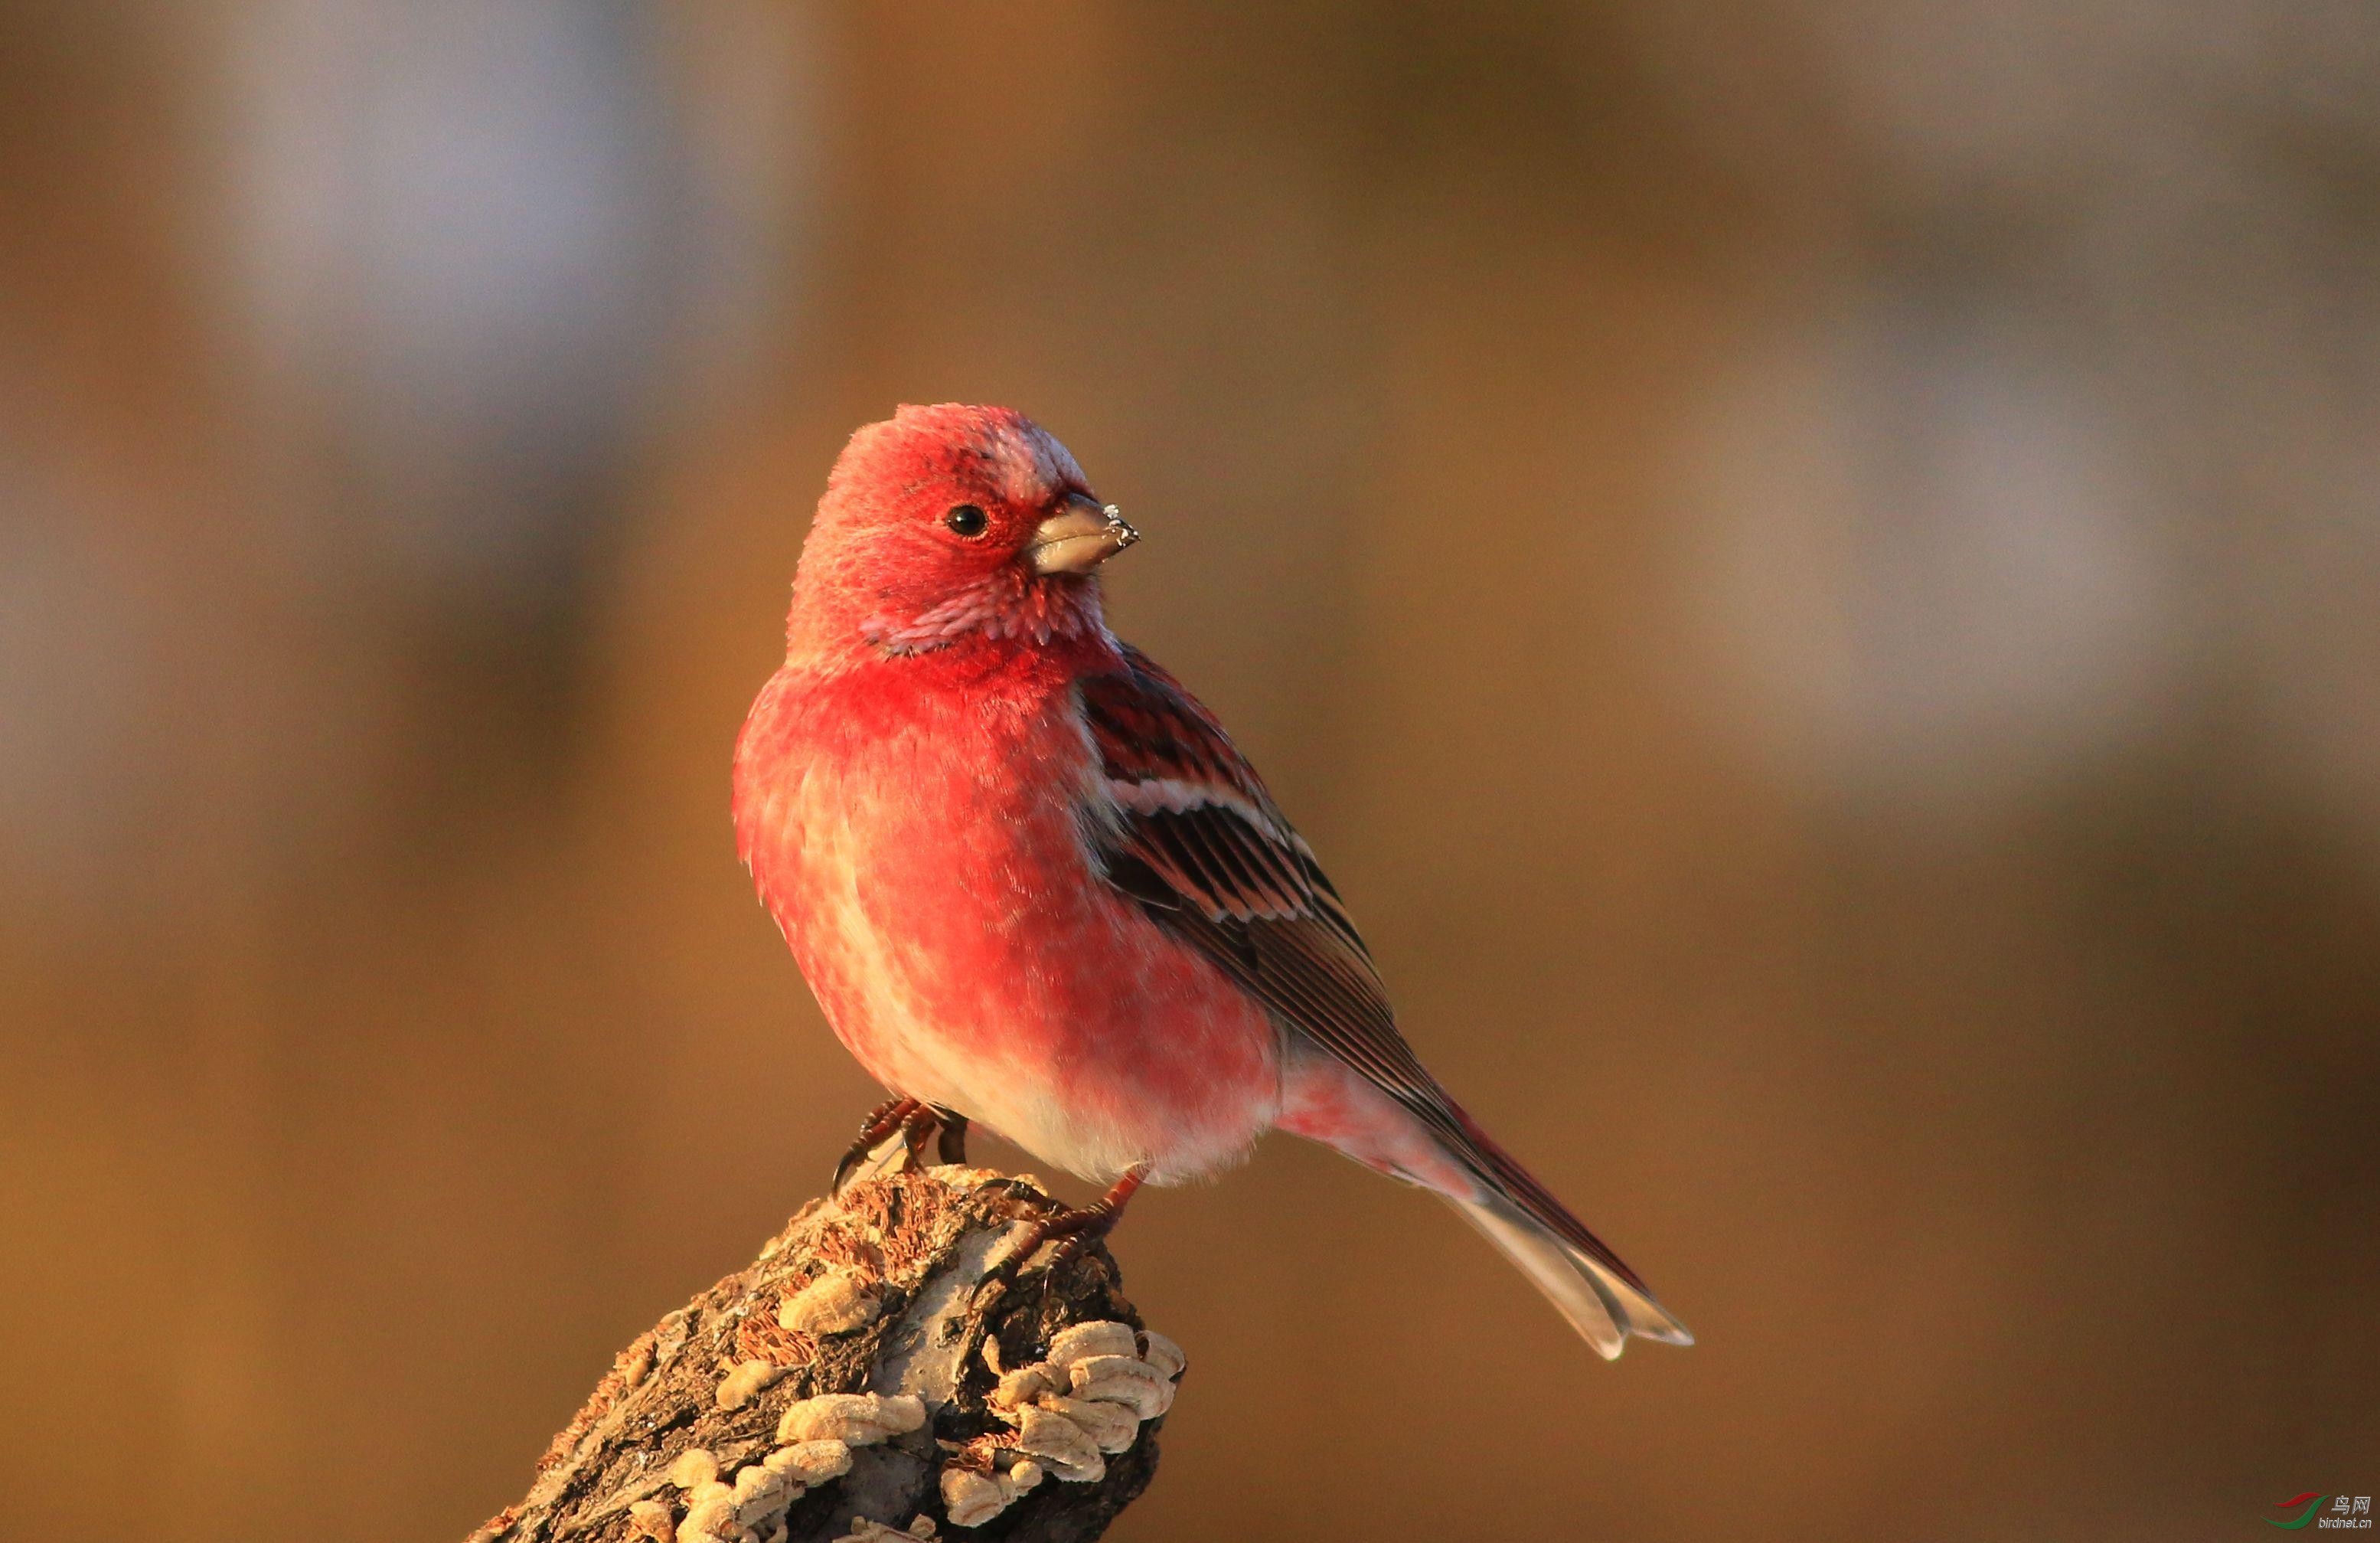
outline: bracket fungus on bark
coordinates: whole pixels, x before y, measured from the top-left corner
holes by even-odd
[[[777,1316],[780,1326],[789,1330],[815,1334],[846,1333],[874,1321],[881,1310],[881,1292],[853,1270],[831,1270],[781,1301]]]
[[[529,1494],[475,1533],[469,1543],[915,1543],[920,1538],[1094,1539],[1148,1484],[1157,1462],[1156,1436],[1184,1366],[1179,1346],[1141,1326],[1103,1245],[1056,1253],[1005,1280],[996,1267],[1022,1227],[1058,1206],[1035,1182],[953,1165],[863,1179],[804,1209],[752,1265],[722,1281],[631,1344],[546,1454]]]
[[[981,1525],[1014,1504],[1048,1476],[1064,1483],[1098,1483],[1107,1476],[1108,1457],[1130,1452],[1139,1440],[1142,1422],[1161,1417],[1169,1410],[1184,1358],[1172,1341],[1121,1320],[1097,1319],[1073,1325],[1052,1336],[1045,1357],[1004,1371],[998,1340],[986,1341],[986,1367],[999,1378],[985,1401],[992,1415],[1014,1430],[943,1445],[953,1453],[942,1471],[941,1492],[947,1515],[955,1525]]]

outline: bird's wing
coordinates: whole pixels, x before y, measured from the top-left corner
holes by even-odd
[[[1424,1122],[1462,1162],[1545,1226],[1642,1291],[1642,1281],[1458,1107],[1406,1045],[1365,944],[1329,879],[1214,717],[1167,673],[1127,646],[1124,670],[1086,679],[1079,687],[1085,715],[1123,820],[1103,852],[1109,881],[1136,900],[1159,924],[1200,950],[1259,1001],[1278,1022],[1336,1056]]]

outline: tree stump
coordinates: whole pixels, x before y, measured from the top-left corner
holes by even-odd
[[[833,1199],[812,1200],[746,1268],[711,1287],[629,1345],[542,1458],[529,1493],[474,1533],[468,1543],[813,1543],[973,1538],[1057,1542],[1095,1538],[1151,1482],[1158,1457],[1157,1433],[1183,1367],[1179,1349],[1142,1326],[1104,1244],[1043,1251],[1019,1271],[1000,1269],[1031,1221],[1061,1208],[1037,1183],[969,1167],[946,1166],[858,1179]]]

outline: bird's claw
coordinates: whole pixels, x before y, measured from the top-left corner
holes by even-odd
[[[858,1135],[836,1165],[831,1185],[831,1195],[838,1196],[853,1173],[886,1138],[905,1129],[908,1123],[924,1106],[914,1099],[895,1098],[878,1107],[863,1124]]]
[[[919,1158],[919,1147],[926,1137],[934,1132],[940,1124],[940,1117],[930,1107],[920,1104],[903,1120],[899,1127],[899,1136],[902,1143],[901,1172],[911,1174],[919,1172],[924,1166]]]
[[[1015,1280],[1044,1244],[1057,1243],[1041,1273],[1053,1280],[1078,1256],[1085,1245],[1104,1237],[1117,1224],[1129,1199],[1145,1180],[1146,1168],[1136,1167],[1127,1171],[1099,1200],[1083,1208],[1061,1208],[1031,1218],[1023,1235],[987,1274],[978,1294],[996,1282],[1002,1291]]]
[[[944,1163],[964,1163],[967,1124],[966,1117],[910,1098],[896,1098],[877,1108],[863,1124],[856,1138],[836,1164],[830,1193],[837,1197],[852,1176],[887,1139],[898,1136],[904,1144],[903,1172],[915,1172],[921,1165],[917,1152],[927,1136],[940,1131],[936,1145],[937,1157]]]

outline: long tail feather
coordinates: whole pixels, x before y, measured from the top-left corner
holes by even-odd
[[[1694,1343],[1689,1330],[1657,1302],[1642,1280],[1424,1074],[1412,1099],[1394,1096],[1371,1076],[1334,1057],[1316,1054],[1292,1058],[1285,1069],[1283,1104],[1275,1120],[1280,1128],[1323,1143],[1367,1167],[1429,1190],[1446,1199],[1541,1290],[1584,1338],[1607,1358],[1617,1357],[1631,1334],[1681,1345]]]
[[[1631,1334],[1682,1346],[1694,1343],[1692,1333],[1640,1286],[1569,1243],[1504,1196],[1488,1194],[1476,1198],[1446,1196],[1455,1209],[1531,1280],[1571,1324],[1605,1359],[1618,1358]]]

